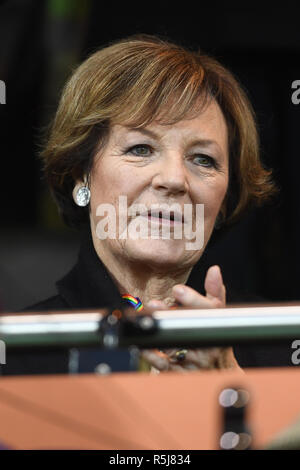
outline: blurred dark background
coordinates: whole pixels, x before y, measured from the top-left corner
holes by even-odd
[[[226,6],[198,1],[196,7],[181,4],[181,8],[160,5],[160,9],[147,3],[139,10],[120,9],[116,4],[110,8],[95,0],[9,0],[0,3],[0,79],[6,83],[6,104],[0,104],[1,151],[1,166],[0,299],[2,310],[19,309],[54,293],[56,280],[64,275],[76,260],[79,238],[76,232],[66,228],[60,220],[42,176],[40,162],[38,158],[40,134],[55,112],[61,88],[73,69],[89,54],[109,41],[136,33],[159,34],[189,47],[200,47],[217,58],[234,73],[246,89],[256,111],[260,133],[263,163],[274,170],[274,176],[280,191],[276,200],[262,208],[248,211],[244,219],[208,247],[207,254],[210,263],[221,265],[225,281],[238,290],[252,292],[274,301],[299,299],[300,251],[298,241],[300,237],[300,163],[298,137],[300,133],[300,106],[292,103],[292,82],[300,78],[300,8],[279,7],[270,9]]]

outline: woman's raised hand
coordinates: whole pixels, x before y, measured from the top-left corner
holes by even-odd
[[[176,371],[182,371],[202,369],[210,369],[235,368],[241,370],[235,358],[231,347],[226,347],[219,348],[215,347],[206,349],[189,349],[183,354],[184,359],[179,362],[176,355],[177,349],[169,349],[164,351],[154,350],[144,350],[141,354],[143,358],[159,371],[165,371],[169,370]],[[191,308],[224,308],[226,305],[226,291],[219,266],[215,265],[210,267],[207,272],[204,285],[206,293],[205,297],[187,285],[180,284],[173,286],[173,295],[177,303],[184,307]],[[149,310],[170,308],[162,301],[154,300],[149,302],[146,306]]]

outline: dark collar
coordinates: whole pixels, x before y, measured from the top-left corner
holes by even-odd
[[[89,230],[82,231],[80,249],[77,263],[69,273],[56,283],[57,288],[59,293],[71,308],[81,309],[92,308],[96,308],[110,306],[117,307],[124,304],[116,286],[103,263],[99,258],[94,248],[91,234]],[[200,262],[195,265],[186,284],[203,294],[204,292],[204,278],[209,265],[206,253],[204,253],[201,258]]]
[[[118,307],[122,302],[118,289],[109,275],[107,270],[95,251],[90,230],[82,232],[80,249],[77,263],[69,273],[56,283],[57,288],[59,293],[71,308],[97,308],[107,306],[111,306]]]

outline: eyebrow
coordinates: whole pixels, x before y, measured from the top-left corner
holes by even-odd
[[[150,130],[142,127],[140,128],[127,127],[128,131],[133,132],[138,132],[143,134],[152,138],[158,139],[162,138],[160,136],[153,131]]]
[[[215,140],[197,138],[192,140],[192,141],[188,143],[189,147],[193,147],[198,145],[207,146],[207,147],[213,145],[215,146],[222,151],[219,145]],[[155,132],[148,129],[142,127],[138,128],[128,127],[128,130],[134,132],[138,132],[142,134],[157,140],[161,139],[161,136],[156,133]]]

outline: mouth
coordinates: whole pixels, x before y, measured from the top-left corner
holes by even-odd
[[[150,220],[156,222],[163,223],[167,223],[172,225],[185,223],[184,222],[184,215],[179,212],[174,211],[156,210],[148,210],[147,212],[140,214],[141,216],[146,217]]]

